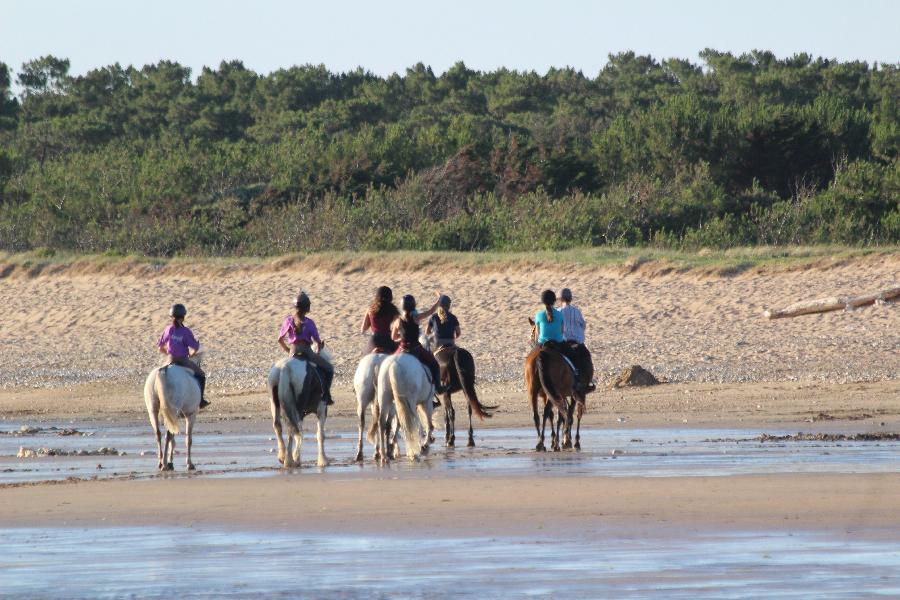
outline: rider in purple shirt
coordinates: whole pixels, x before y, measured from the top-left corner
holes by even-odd
[[[168,364],[175,364],[192,370],[197,378],[201,391],[201,398],[200,409],[210,405],[205,398],[205,389],[206,377],[200,366],[190,359],[199,349],[199,343],[189,328],[184,325],[184,320],[187,311],[183,304],[175,304],[171,308],[169,313],[173,320],[171,324],[165,329],[158,342],[158,348],[160,353],[168,355]]]
[[[323,390],[322,400],[328,405],[334,404],[331,395],[331,386],[334,374],[334,367],[320,353],[324,343],[320,338],[317,328],[313,320],[307,316],[311,308],[310,298],[302,291],[294,302],[295,314],[286,316],[279,333],[278,342],[283,349],[294,356],[303,357],[315,365],[321,374],[321,378]]]

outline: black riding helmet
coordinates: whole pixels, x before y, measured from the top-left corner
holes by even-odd
[[[554,292],[548,289],[542,292],[541,297],[541,303],[545,305],[552,305],[556,303],[556,296]]]
[[[413,312],[416,308],[416,302],[415,298],[411,295],[405,295],[402,299],[402,310],[408,312]]]
[[[451,300],[449,296],[445,295],[441,295],[439,299],[439,306],[443,308],[444,310],[449,311],[451,306]]]
[[[301,291],[294,303],[294,308],[304,312],[309,312],[311,307],[311,303],[310,299],[306,294],[306,293]]]
[[[186,308],[183,304],[177,303],[170,308],[169,315],[174,318],[183,318],[186,316],[187,312]]]

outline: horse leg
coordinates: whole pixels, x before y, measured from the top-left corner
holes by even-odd
[[[562,421],[562,416],[560,413],[557,419],[555,416],[553,403],[547,405],[549,408],[549,415],[551,431],[551,449],[555,452],[560,451],[559,425]]]
[[[535,448],[536,451],[545,451],[544,440],[541,425],[541,420],[538,414],[537,408],[538,400],[538,394],[536,391],[532,391],[530,400],[533,412],[533,418],[537,436],[539,441]]]
[[[582,417],[584,413],[584,403],[579,401],[576,411],[577,424],[576,425],[576,433],[574,447],[577,451],[581,449],[580,438],[580,425]]]
[[[362,404],[358,404],[357,413],[358,411],[358,440],[357,453],[355,459],[358,463],[363,461],[363,442],[365,427],[365,408]]]
[[[297,432],[293,434],[294,440],[293,456],[292,459],[296,466],[300,466],[301,462],[302,431],[302,420],[299,427]]]
[[[399,416],[395,414],[392,420],[392,426],[390,430],[392,432],[390,445],[392,453],[392,458],[396,459],[400,459],[400,449],[398,439],[400,428]]]
[[[164,465],[163,458],[163,450],[161,440],[161,434],[158,421],[158,413],[149,410],[150,420],[155,436],[157,448],[158,466],[158,470],[163,470]]]
[[[444,396],[446,420],[446,445],[449,447],[455,447],[455,408],[453,407],[450,394],[449,393]]]
[[[195,466],[192,462],[191,458],[192,436],[192,432],[194,424],[195,415],[192,415],[185,418],[186,426],[185,439],[186,437],[186,455],[187,453],[186,463],[187,471],[195,470]]]
[[[572,418],[576,403],[576,399],[573,397],[570,402],[566,406],[566,421],[563,436],[563,449],[572,449],[572,444],[571,431],[573,418]],[[560,416],[562,419],[562,410]]]
[[[165,452],[165,470],[174,470],[173,462],[175,449],[175,435],[167,430],[166,435],[165,447],[167,448],[167,452]]]
[[[295,439],[293,435],[289,433],[285,450],[285,455],[284,459],[282,463],[284,468],[293,468],[295,465],[293,457],[294,453],[293,448]]]
[[[286,452],[280,415],[280,404],[278,396],[278,387],[276,384],[272,389],[271,408],[273,420],[273,428],[276,435],[277,449],[277,458],[280,463],[284,465],[286,458]]]
[[[472,418],[473,412],[471,405],[467,403],[468,411],[468,421],[469,425],[468,430],[468,438],[467,447],[475,447],[474,435],[473,424]]]
[[[324,448],[324,431],[327,414],[327,406],[323,401],[319,405],[317,413],[318,420],[317,435],[317,441],[318,453],[317,466],[322,467],[326,467],[328,464],[328,460]]]
[[[540,432],[539,434],[540,438],[539,443],[536,449],[540,451],[546,451],[546,448],[544,444],[545,438],[546,425],[548,417],[552,420],[552,410],[551,405],[547,403],[544,408],[542,422]],[[551,424],[551,434],[552,432],[552,422]]]

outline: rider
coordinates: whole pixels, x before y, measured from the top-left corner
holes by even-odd
[[[416,311],[416,300],[411,294],[403,297],[401,306],[402,310],[401,316],[393,323],[392,336],[400,345],[398,352],[407,352],[418,358],[423,365],[430,370],[433,385],[437,394],[445,393],[446,389],[441,383],[439,365],[433,354],[424,348],[419,340],[420,329],[418,322],[431,316],[438,306],[437,302],[427,311],[418,315]]]
[[[169,355],[167,364],[175,364],[192,370],[199,383],[201,394],[200,409],[204,408],[210,404],[205,398],[205,391],[206,377],[199,365],[190,359],[199,351],[199,343],[195,338],[191,330],[183,324],[187,313],[186,307],[181,303],[173,305],[170,309],[169,314],[172,319],[172,324],[165,328],[158,342],[158,349],[160,353]]]
[[[461,335],[460,325],[456,316],[450,312],[451,300],[447,295],[441,295],[438,302],[437,313],[431,316],[426,327],[426,333],[430,335],[434,333],[435,339],[435,347],[439,349],[443,347],[453,347],[457,338]]]
[[[572,304],[572,291],[568,288],[563,288],[560,293],[562,305],[560,311],[563,317],[562,322],[562,332],[565,342],[581,344],[585,344],[585,320],[580,310]]]
[[[377,289],[374,300],[367,311],[361,326],[361,332],[365,334],[370,329],[372,333],[369,339],[367,353],[377,349],[389,354],[396,352],[399,346],[392,338],[392,323],[400,314],[398,309],[393,303],[392,291],[390,287],[382,286]]]
[[[585,367],[591,362],[591,355],[585,344],[585,332],[586,324],[581,310],[572,304],[572,291],[568,288],[563,288],[560,293],[562,305],[560,312],[563,316],[562,323],[562,333],[566,343],[572,350],[575,357],[574,364],[583,372]],[[594,383],[587,381],[581,382],[587,387],[588,391],[593,391]]]
[[[320,337],[314,321],[307,316],[311,308],[311,302],[307,294],[301,291],[294,304],[295,311],[293,315],[286,315],[278,337],[278,344],[286,351],[297,357],[304,357],[318,368],[322,376],[323,392],[322,400],[328,405],[332,405],[331,386],[334,374],[334,367],[320,354],[324,344]]]
[[[534,319],[538,334],[537,344],[542,347],[555,349],[567,357],[575,368],[575,392],[582,393],[585,389],[578,372],[579,358],[570,345],[564,343],[563,330],[563,314],[554,307],[556,296],[552,290],[545,290],[541,295],[541,302],[545,308],[536,314]]]

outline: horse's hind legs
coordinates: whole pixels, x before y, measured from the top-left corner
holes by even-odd
[[[324,448],[325,426],[327,415],[327,406],[323,401],[318,408],[317,421],[318,425],[317,430],[317,444],[318,452],[317,467],[326,467],[328,464],[328,460]]]
[[[549,403],[545,405],[540,432],[540,438],[536,450],[541,451],[546,451],[545,442],[545,432],[548,418],[551,420],[551,448],[553,448],[555,444],[555,437],[553,427],[553,420],[552,407]]]
[[[575,408],[576,400],[573,398],[570,403],[566,407],[566,417],[565,426],[562,431],[563,436],[562,449],[572,449],[572,442],[571,431],[573,418],[572,417]],[[560,422],[563,418],[563,411],[560,411]]]
[[[468,406],[468,425],[469,423],[468,432],[468,438],[467,447],[475,447],[474,434],[472,416],[473,412],[470,404],[466,406]]]
[[[164,462],[163,471],[170,471],[174,470],[173,460],[175,447],[175,435],[167,430],[165,440],[163,458]]]
[[[285,464],[286,451],[283,436],[283,430],[280,417],[280,403],[278,397],[278,387],[276,384],[271,390],[272,397],[271,400],[271,408],[273,420],[273,428],[276,435],[277,449],[277,456],[278,460],[281,464]]]
[[[582,417],[584,413],[584,403],[579,403],[576,409],[576,432],[574,448],[577,450],[581,450],[580,437],[580,425]]]

